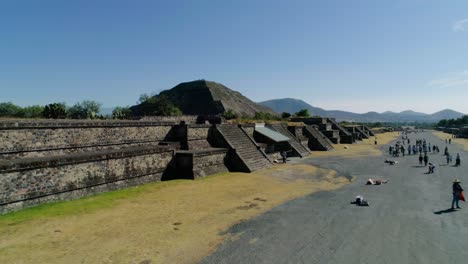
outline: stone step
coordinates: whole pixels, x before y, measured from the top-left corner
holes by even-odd
[[[270,166],[271,164],[268,160],[257,147],[241,128],[236,125],[219,125],[215,127],[225,139],[229,143],[230,147],[235,149],[237,154],[243,161],[245,166],[251,171],[253,171]]]
[[[329,150],[333,149],[333,147],[331,143],[326,136],[321,133],[318,129],[312,126],[306,126],[305,129],[306,135],[307,133],[310,137],[314,138],[321,147],[321,150]]]
[[[271,127],[278,132],[283,135],[289,138],[290,139],[289,143],[292,148],[302,157],[304,157],[310,154],[306,147],[303,146],[293,134],[291,134],[287,128],[281,124],[273,124],[269,126]]]

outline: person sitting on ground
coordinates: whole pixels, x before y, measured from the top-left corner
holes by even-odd
[[[362,195],[357,195],[359,196],[356,196],[354,201],[351,202],[351,204],[356,204],[358,206],[369,206],[368,202],[364,199]]]
[[[379,179],[373,179],[369,178],[366,183],[366,185],[380,185],[384,183],[385,183],[389,182],[387,180]]]
[[[431,163],[427,163],[429,164],[429,169],[428,173],[431,174],[429,173],[434,173],[435,169],[435,165]]]

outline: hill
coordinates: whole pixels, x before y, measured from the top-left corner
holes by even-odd
[[[450,119],[459,118],[465,114],[453,110],[447,109],[432,114],[428,114],[417,112],[410,110],[403,111],[399,113],[388,111],[382,113],[372,112],[361,114],[351,112],[336,110],[325,110],[321,108],[315,107],[299,99],[287,98],[282,99],[277,99],[260,102],[259,104],[270,107],[277,112],[285,112],[294,113],[302,109],[308,109],[312,116],[313,115],[335,118],[339,121],[373,122],[437,122],[442,119]]]
[[[171,89],[163,91],[157,96],[164,96],[183,112],[184,115],[213,115],[220,114],[226,111],[231,110],[239,116],[244,116],[253,117],[256,112],[263,112],[278,115],[274,111],[267,107],[258,104],[252,101],[238,92],[230,89],[223,85],[215,82],[202,80],[181,83]],[[138,105],[131,108],[138,111]]]

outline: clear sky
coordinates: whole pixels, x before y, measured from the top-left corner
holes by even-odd
[[[105,106],[133,105],[141,93],[151,93],[171,88],[181,82],[203,79],[219,82],[257,101],[288,97],[301,99],[317,107],[358,112],[412,110],[430,113],[447,108],[468,113],[468,1],[464,0],[352,0],[295,1],[257,0],[197,0],[191,1],[169,0],[163,1],[123,0],[1,0],[0,5],[0,101],[11,101],[20,105],[43,104],[60,101],[71,105],[84,99],[97,100]]]

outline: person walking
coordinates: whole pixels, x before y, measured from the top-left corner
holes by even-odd
[[[427,154],[425,154],[423,160],[424,158],[424,165],[427,166],[428,162],[428,158]]]
[[[423,161],[423,157],[421,153],[419,156],[419,164],[422,165]]]
[[[461,164],[460,154],[458,153],[457,153],[455,166],[460,166]]]
[[[461,209],[459,205],[459,203],[460,197],[463,191],[463,189],[460,185],[461,182],[457,179],[455,179],[452,186],[452,192],[453,196],[451,209],[453,210],[455,204],[457,209]]]
[[[446,160],[448,166],[450,162],[450,155],[448,152],[446,155]]]

